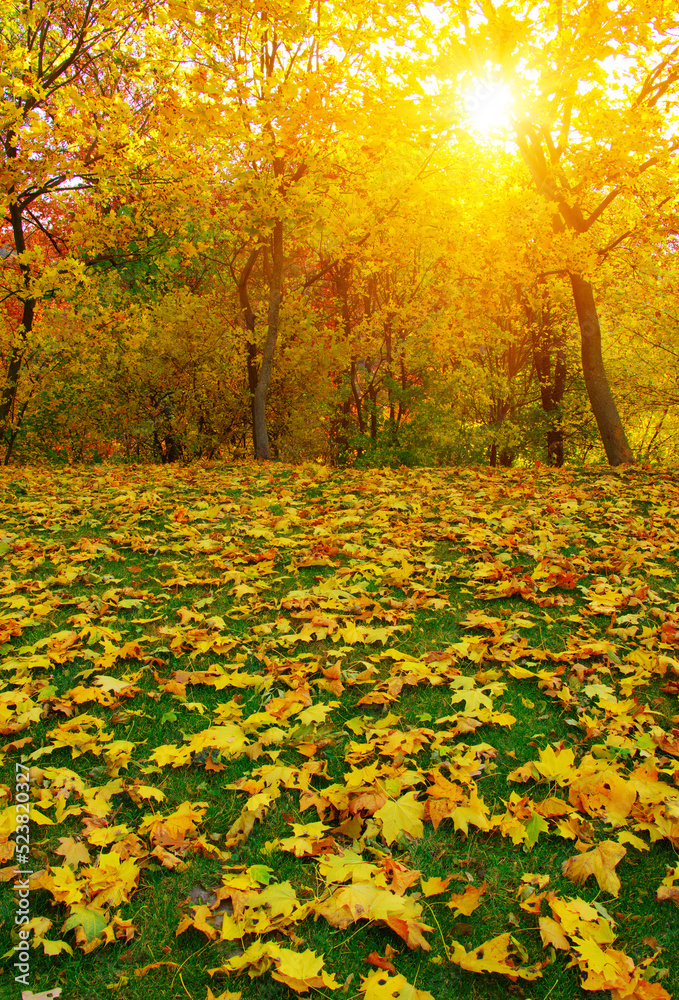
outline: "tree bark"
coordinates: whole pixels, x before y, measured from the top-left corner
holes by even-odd
[[[254,340],[251,340],[246,343],[246,359],[248,386],[250,401],[250,412],[252,441],[254,453],[256,454],[257,442],[255,431],[255,395],[257,387],[258,378],[257,349]],[[254,335],[254,318],[253,321],[253,328],[251,331]]]
[[[251,252],[245,265],[237,281],[237,287],[241,312],[248,336],[246,343],[246,365],[248,385],[250,400],[250,411],[252,430],[253,447],[256,453],[257,443],[255,433],[254,400],[258,380],[257,351],[255,339],[255,329],[256,317],[249,302],[248,283],[252,270],[260,251],[260,246]]]
[[[5,383],[0,400],[0,427],[4,436],[12,421],[17,390],[19,376],[23,360],[23,349],[16,345],[11,351],[8,364]]]
[[[362,398],[359,392],[357,382],[357,364],[356,359],[352,358],[350,364],[350,381],[352,393],[357,414],[357,419],[360,433],[365,434],[365,422],[363,418],[362,405]],[[363,451],[359,449],[359,456]]]
[[[269,295],[267,334],[263,348],[256,386],[253,396],[253,428],[255,452],[255,459],[263,461],[271,461],[271,453],[266,418],[266,403],[279,327],[280,308],[282,296],[282,281],[284,257],[283,252],[283,221],[279,218],[274,225],[272,240],[271,274]]]
[[[352,320],[349,299],[349,283],[351,272],[351,261],[344,261],[334,268],[332,276],[335,284],[336,293],[341,303],[342,327],[346,345],[350,345],[352,338]],[[361,434],[365,433],[365,424],[362,406],[362,397],[357,384],[357,358],[351,357],[349,373],[351,392],[356,412],[358,427]],[[361,448],[357,448],[357,456],[361,456],[363,452]],[[366,315],[369,311],[369,304],[366,310]]]
[[[0,433],[4,437],[11,425],[15,407],[19,377],[24,357],[27,336],[32,329],[35,311],[36,301],[30,292],[30,270],[28,265],[20,260],[20,269],[26,296],[23,300],[21,327],[21,338],[24,344],[17,344],[12,349],[9,358],[5,382],[0,399]],[[24,254],[26,249],[21,206],[14,202],[9,208],[15,249],[17,256]],[[9,461],[10,448],[7,454],[5,464]],[[12,145],[13,156],[16,156],[16,148]]]
[[[603,363],[600,326],[591,284],[579,274],[569,273],[581,334],[581,354],[584,379],[593,413],[597,422],[601,439],[610,465],[634,464],[634,456],[629,444],[611,392]]]
[[[553,384],[551,388],[551,400],[555,410],[559,407],[563,399],[566,383],[566,361],[564,345],[559,342],[556,346],[556,354]],[[547,445],[548,459],[550,464],[557,467],[562,467],[564,460],[564,435],[562,423],[560,419],[558,425],[547,432]]]
[[[563,428],[558,412],[565,391],[566,377],[566,367],[565,352],[562,339],[555,331],[549,310],[539,318],[528,302],[524,299],[524,306],[531,329],[534,367],[538,378],[542,409],[552,425],[547,430],[547,455],[549,466],[562,467],[564,458],[563,437]],[[552,349],[555,349],[554,371],[552,376]]]
[[[373,442],[377,441],[377,391],[373,383],[371,382],[368,393],[370,402],[370,435]]]

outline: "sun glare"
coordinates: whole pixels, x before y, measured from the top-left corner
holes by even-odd
[[[505,85],[486,82],[477,82],[476,87],[468,92],[465,100],[469,127],[474,131],[484,136],[488,136],[505,131],[510,127],[512,96],[509,88]]]

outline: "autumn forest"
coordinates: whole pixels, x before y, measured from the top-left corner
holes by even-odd
[[[454,0],[444,3],[293,0],[1,0],[0,367],[0,1000],[597,1000],[668,1000],[679,995],[679,367],[679,213],[679,7],[674,1]]]
[[[377,4],[263,4],[89,3],[2,4],[2,181],[0,434],[3,461],[182,460],[223,456],[319,460],[335,465],[544,464],[673,460],[677,416],[676,185],[678,59],[676,10],[668,4]]]

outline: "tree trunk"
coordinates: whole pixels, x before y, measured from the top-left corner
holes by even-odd
[[[490,407],[490,425],[498,432],[499,432],[510,409],[509,403],[495,400]],[[499,458],[499,464],[504,467],[510,467],[513,460],[513,455],[510,449],[504,448],[498,450],[497,442],[494,440],[491,445],[489,456],[489,463],[491,467],[497,467]]]
[[[352,340],[352,321],[349,300],[349,286],[351,271],[351,262],[345,261],[334,269],[333,276],[337,295],[341,303],[342,326],[346,345],[350,345]],[[362,398],[357,382],[357,358],[351,357],[349,373],[351,392],[356,412],[357,421],[360,434],[365,434],[365,423],[363,415]],[[363,452],[362,448],[357,448],[357,457],[361,456]],[[366,315],[369,311],[369,301],[365,305]]]
[[[257,442],[255,432],[255,406],[254,402],[258,379],[257,350],[254,340],[246,342],[247,358],[246,356],[247,369],[248,387],[250,399],[250,413],[252,428],[252,438],[253,448],[256,454]],[[254,337],[254,316],[253,319],[253,326],[251,331]]]
[[[14,416],[19,377],[26,349],[27,336],[32,329],[35,311],[36,299],[30,295],[30,274],[29,265],[20,259],[19,264],[26,293],[23,303],[21,326],[21,336],[23,344],[15,345],[10,353],[5,383],[0,398],[0,434],[4,437],[10,429]],[[26,249],[23,227],[22,209],[15,202],[9,209],[15,248],[17,256],[24,254]],[[11,446],[6,456],[5,465],[9,460]],[[20,419],[24,415],[22,409]]]
[[[338,460],[342,460],[345,457],[348,450],[348,441],[349,421],[351,410],[351,398],[349,397],[344,400],[342,404],[338,404],[335,416],[331,423],[330,432],[330,439],[334,447],[334,452]]]
[[[399,399],[398,408],[395,425],[396,432],[398,432],[399,427],[405,411],[405,405],[404,400],[407,387],[407,378],[404,361],[404,352],[402,349],[400,359],[400,381],[402,393]]]
[[[603,363],[600,326],[591,284],[578,274],[570,273],[570,277],[581,334],[581,353],[584,379],[593,413],[597,422],[601,439],[610,465],[634,464],[634,457],[626,437],[610,388]]]
[[[256,452],[256,441],[254,427],[254,397],[257,385],[258,374],[257,361],[257,351],[255,339],[255,329],[256,317],[249,302],[248,283],[252,270],[260,251],[260,246],[251,252],[245,265],[237,281],[237,287],[241,312],[246,330],[249,336],[246,342],[246,363],[248,386],[250,401],[250,410],[252,429],[253,447]]]
[[[282,298],[283,250],[283,221],[279,219],[275,222],[272,241],[271,277],[269,291],[268,322],[266,339],[263,347],[256,387],[253,396],[253,428],[256,459],[264,461],[272,460],[266,420],[266,405],[279,326],[280,307]]]
[[[566,358],[563,343],[557,342],[554,375],[554,379],[551,392],[551,397],[554,409],[558,408],[562,402],[565,391],[566,379]],[[564,460],[564,443],[563,424],[560,418],[558,425],[547,431],[547,450],[549,463],[556,467],[562,467]]]
[[[373,442],[377,441],[377,391],[372,382],[369,388],[370,410],[370,435]]]
[[[548,311],[546,319],[539,320],[531,306],[525,302],[525,307],[531,328],[534,366],[538,378],[542,409],[552,424],[547,431],[547,456],[549,465],[559,467],[563,465],[564,454],[563,441],[563,428],[558,412],[565,391],[566,375],[565,351],[560,337],[554,333]],[[556,355],[552,378],[552,348],[556,347]]]
[[[5,383],[0,400],[0,425],[4,434],[12,421],[18,381],[23,359],[23,349],[15,345],[10,354]]]
[[[634,456],[628,443],[606,375],[601,350],[601,332],[591,284],[580,275],[569,272],[581,336],[581,353],[584,379],[603,445],[610,465],[634,464]],[[554,173],[550,173],[548,166],[550,155],[545,156],[539,139],[530,126],[522,121],[517,129],[516,136],[520,151],[537,189],[547,200],[558,205],[558,211],[552,215],[553,231],[558,234],[566,229],[580,233],[585,233],[592,223],[593,215],[586,221],[579,203],[572,204],[570,189],[564,190]],[[608,202],[604,200],[599,207],[599,215]]]

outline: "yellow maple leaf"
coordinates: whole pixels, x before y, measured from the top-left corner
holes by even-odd
[[[78,881],[74,873],[67,865],[56,867],[50,865],[50,875],[43,876],[41,886],[51,892],[55,902],[62,902],[69,905],[81,902],[87,884],[84,880]]]
[[[399,974],[393,976],[383,970],[377,970],[364,979],[360,988],[364,995],[364,1000],[399,1000],[403,987],[408,984],[406,978]]]
[[[117,678],[107,675],[100,674],[95,677],[93,683],[105,691],[111,691],[117,694],[118,693],[132,686],[129,681]]]
[[[59,954],[63,951],[70,955],[73,955],[73,950],[69,944],[63,941],[54,941],[43,938],[41,938],[39,942],[43,947],[45,955],[50,956],[55,956]]]
[[[398,996],[398,1000],[434,1000],[433,996],[430,992],[419,989],[412,984],[406,982],[402,987]]]
[[[31,805],[29,809],[29,819],[31,823],[35,823],[39,825],[53,825],[54,821],[50,819],[33,806]]]
[[[518,679],[524,679],[536,676],[535,672],[521,666],[513,665],[505,671],[512,677]]]
[[[191,907],[193,915],[184,917],[178,926],[174,936],[178,936],[191,926],[202,932],[211,940],[216,939],[218,935],[215,927],[209,921],[213,916],[209,907],[205,903]]]
[[[156,816],[145,820],[139,828],[139,832],[148,832],[149,838],[154,845],[159,844],[166,847],[176,847],[182,845],[187,835],[196,832],[196,823],[201,821],[207,805],[200,802],[190,803],[184,800],[175,811],[166,817]]]
[[[529,980],[533,980],[541,977],[542,973],[536,967],[524,967],[514,964],[513,954],[518,950],[510,932],[507,932],[483,943],[472,952],[467,952],[459,942],[453,940],[453,949],[451,957],[451,961],[468,971],[479,973],[499,973],[514,977],[518,977]]]
[[[348,881],[357,882],[362,882],[370,879],[378,870],[377,866],[364,860],[362,855],[357,854],[349,849],[345,849],[343,853],[338,855],[326,855],[319,862],[319,873],[325,880],[327,884],[343,883]]]
[[[559,785],[567,784],[572,777],[575,758],[573,751],[567,748],[556,749],[550,745],[543,750],[539,750],[540,762],[532,762],[535,769],[544,777],[550,780],[556,780]]]
[[[228,940],[229,941],[242,939],[247,930],[244,924],[234,919],[234,917],[226,913],[221,913],[217,919],[221,918],[220,935],[222,941]],[[263,934],[263,928],[258,923],[258,932]]]
[[[591,941],[574,941],[574,947],[579,956],[578,961],[582,969],[587,975],[582,984],[583,988],[589,990],[624,990],[629,983],[634,969],[634,964],[633,960],[617,949],[610,948],[603,949],[598,943]]]
[[[122,859],[116,851],[112,850],[107,853],[101,852],[96,866],[83,867],[80,874],[89,881],[88,891],[91,903],[96,907],[101,907],[105,905],[116,906],[123,902],[127,902],[131,893],[137,885],[140,872],[133,858]]]
[[[272,941],[264,941],[257,938],[244,952],[227,959],[222,966],[208,970],[208,974],[212,975],[216,972],[238,972],[250,967],[252,976],[260,975],[270,969],[276,958],[280,956],[281,949],[279,945]]]
[[[443,879],[439,877],[435,876],[426,880],[421,880],[421,886],[425,897],[429,897],[437,895],[445,891],[450,883],[450,877]]]
[[[173,767],[178,767],[189,763],[191,756],[191,750],[187,747],[181,747],[171,744],[158,746],[149,756],[149,759],[153,760],[161,766],[172,764]]]
[[[470,823],[482,830],[489,830],[490,826],[487,813],[487,809],[484,802],[478,798],[476,791],[473,791],[466,805],[456,806],[450,813],[450,817],[452,818],[455,831],[460,832],[467,836]]]
[[[363,980],[360,988],[364,995],[364,1000],[434,1000],[431,993],[418,989],[407,981],[403,975],[399,974],[391,975],[386,971],[378,970]]]
[[[562,866],[565,875],[578,885],[584,883],[590,876],[594,875],[601,889],[610,892],[614,897],[618,896],[621,883],[615,871],[616,866],[627,852],[624,846],[615,842],[606,840],[601,843],[591,850],[581,855],[569,858]]]
[[[286,882],[269,885],[257,896],[257,905],[266,906],[270,916],[290,916],[299,905],[296,894],[290,882]]]
[[[628,844],[638,850],[648,851],[650,849],[648,844],[629,830],[622,830],[618,836],[618,842],[622,844]]]
[[[317,846],[323,834],[329,827],[320,822],[305,825],[293,823],[293,836],[280,841],[279,849],[294,853],[296,857],[303,857],[313,854],[318,850]]]
[[[112,827],[104,828],[97,828],[85,835],[89,843],[96,847],[102,847],[120,839],[131,832],[129,827],[123,823]]]
[[[370,919],[373,907],[383,893],[395,899],[394,895],[381,889],[371,882],[357,882],[339,889],[323,904],[323,908],[318,910],[333,925],[339,919],[343,924],[346,918],[343,913],[349,914],[349,923],[359,919]]]
[[[416,792],[410,791],[397,800],[391,800],[374,813],[375,817],[382,823],[382,834],[387,844],[392,844],[397,838],[399,833],[403,832],[417,838],[422,838],[424,831],[422,820],[424,813],[424,803],[417,801]]]
[[[240,755],[248,742],[243,732],[239,727],[232,724],[226,724],[218,726],[213,726],[193,736],[188,745],[188,749],[193,753],[208,748],[213,748],[232,756]]]
[[[473,715],[481,709],[486,708],[492,710],[493,706],[492,699],[483,690],[479,689],[469,688],[469,689],[456,692],[451,695],[451,700],[453,704],[464,701],[464,714],[469,715]]]
[[[126,787],[126,790],[135,803],[137,798],[142,799],[153,799],[160,802],[165,801],[165,794],[159,789],[153,786],[140,784]]]
[[[278,956],[275,961],[275,969],[271,971],[272,978],[287,985],[298,993],[305,992],[312,988],[317,989],[327,988],[332,989],[337,989],[339,985],[334,976],[327,973],[323,970],[324,961],[323,956],[317,956],[310,948],[303,952],[297,953],[289,949],[280,948]]]
[[[672,868],[668,868],[666,876],[663,880],[662,883],[663,886],[673,886],[676,881],[679,881],[679,863]]]
[[[559,896],[554,893],[550,893],[547,899],[557,922],[567,936],[571,938],[576,938],[610,944],[616,939],[611,922],[600,915],[596,909],[584,900],[578,897],[566,899]]]
[[[82,842],[77,842],[71,837],[60,837],[60,847],[56,849],[55,853],[64,857],[65,864],[74,869],[80,864],[91,864],[91,858],[86,846]]]
[[[549,917],[539,916],[539,927],[542,941],[544,948],[551,944],[554,948],[566,951],[570,951],[570,945],[562,927],[558,922]]]

